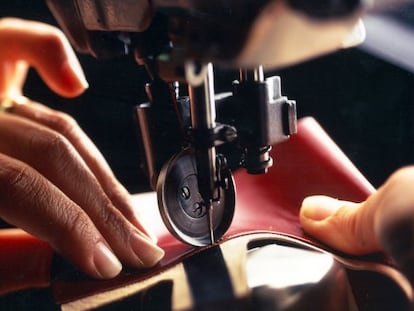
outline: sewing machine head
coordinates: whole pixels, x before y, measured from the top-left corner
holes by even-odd
[[[281,67],[340,48],[359,43],[364,37],[363,27],[358,21],[364,5],[363,0],[288,0],[220,0],[216,1],[188,0],[75,0],[71,1],[47,0],[49,7],[77,50],[101,58],[109,58],[133,53],[138,64],[146,66],[150,82],[145,86],[149,101],[138,106],[136,112],[145,153],[145,163],[152,186],[157,192],[160,211],[166,225],[175,236],[185,242],[198,246],[213,243],[222,237],[230,225],[235,208],[235,187],[227,159],[233,157],[252,174],[265,173],[272,163],[269,153],[270,147],[289,138],[296,130],[296,103],[282,96],[279,77],[264,78],[263,68]],[[240,69],[239,81],[235,82],[230,93],[214,94],[212,64]],[[182,96],[180,84],[188,86],[188,93]]]
[[[228,1],[178,0],[126,0],[122,1],[110,0],[95,1],[89,0],[79,0],[67,1],[63,4],[55,0],[47,0],[49,6],[62,27],[78,51],[91,54],[97,57],[109,57],[125,54],[134,49],[142,57],[166,54],[177,57],[176,61],[194,60],[239,68],[252,68],[261,65],[267,67],[284,66],[311,57],[360,42],[363,37],[363,29],[357,22],[365,4],[366,0],[316,0],[312,1],[300,0],[232,0]]]

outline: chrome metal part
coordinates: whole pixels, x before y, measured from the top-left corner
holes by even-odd
[[[214,244],[215,241],[214,232],[213,212],[214,213],[213,207],[213,203],[211,199],[207,205],[208,220],[208,224],[210,236],[210,240],[211,244]]]
[[[186,149],[171,159],[163,168],[160,173],[157,184],[157,194],[161,217],[169,230],[175,237],[186,243],[197,246],[202,246],[211,244],[213,239],[214,243],[221,238],[227,230],[231,223],[233,217],[235,204],[235,191],[233,178],[229,170],[225,170],[221,173],[223,180],[226,180],[225,186],[220,185],[216,186],[219,193],[219,200],[213,200],[206,202],[202,197],[199,191],[197,171],[196,163],[194,154],[190,149]]]
[[[208,220],[210,231],[211,243],[214,243],[215,240],[213,227],[210,220],[214,205],[212,204],[219,196],[217,186],[217,182],[216,150],[214,145],[210,145],[205,138],[209,135],[207,133],[216,127],[215,93],[214,90],[213,67],[211,63],[201,66],[198,75],[194,73],[196,69],[195,63],[187,62],[185,68],[186,76],[189,83],[189,91],[191,110],[191,123],[193,131],[200,136],[194,142],[195,157],[197,165],[199,192],[202,198],[207,204],[207,210],[209,215]]]
[[[241,81],[251,81],[262,82],[265,80],[263,66],[258,66],[258,67],[251,69],[240,69],[240,74],[239,72],[240,80]]]
[[[215,120],[216,118],[215,99],[213,74],[213,67],[211,63],[201,67],[200,72],[203,80],[201,84],[198,84],[200,79],[198,77],[193,79],[194,74],[190,74],[187,78],[189,81],[189,91],[191,110],[191,123],[194,131],[207,131],[215,128],[216,124]],[[198,173],[205,178],[209,177],[210,181],[206,181],[206,191],[202,191],[202,195],[205,200],[213,199],[215,182],[214,178],[216,174],[216,151],[214,146],[200,146],[200,148],[195,146],[196,152]],[[189,72],[193,72],[195,67],[193,63],[186,63],[186,75]]]

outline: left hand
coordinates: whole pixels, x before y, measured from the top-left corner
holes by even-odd
[[[0,22],[0,98],[5,103],[19,102],[9,110],[0,112],[0,218],[13,225],[18,227],[47,242],[59,253],[90,276],[97,278],[111,278],[120,273],[123,264],[138,268],[146,268],[156,265],[165,252],[157,246],[137,214],[129,194],[117,180],[100,152],[70,116],[22,97],[22,88],[29,66],[33,66],[51,89],[62,96],[71,97],[81,94],[88,86],[76,56],[62,32],[56,28],[42,23],[4,17]]]

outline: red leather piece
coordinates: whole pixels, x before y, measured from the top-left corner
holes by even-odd
[[[298,218],[298,212],[302,201],[307,195],[324,194],[351,201],[362,201],[375,190],[323,130],[313,118],[305,118],[299,121],[297,135],[292,136],[290,140],[274,147],[271,153],[275,164],[266,175],[249,175],[242,169],[234,174],[237,191],[237,201],[233,223],[223,240],[254,232],[271,232],[289,235],[313,244],[317,243],[305,235],[300,226]],[[150,270],[127,272],[112,280],[104,281],[86,279],[80,280],[58,280],[53,286],[57,301],[61,303],[85,296],[145,279],[164,270],[195,252],[201,251],[205,248],[195,248],[177,241],[167,230],[160,219],[155,202],[141,210],[160,240],[158,244],[166,251],[166,256],[157,267]],[[44,286],[48,284],[50,264],[52,251],[48,245],[16,229],[13,236],[0,233],[0,249],[2,253],[0,260],[0,278],[9,290],[33,286]],[[16,285],[13,278],[24,278],[24,283]],[[11,280],[7,284],[2,280]]]
[[[237,202],[233,222],[223,241],[242,235],[254,232],[271,232],[289,235],[316,245],[318,243],[305,235],[299,224],[298,213],[302,201],[306,196],[316,194],[325,194],[342,199],[354,201],[362,201],[375,190],[371,185],[329,137],[313,118],[304,118],[299,121],[297,135],[292,136],[290,140],[274,147],[272,153],[275,163],[266,175],[248,175],[243,169],[234,174],[237,191]],[[148,207],[142,211],[152,214],[148,220],[151,228],[155,228],[159,240],[158,244],[166,251],[166,256],[155,269],[122,274],[114,280],[104,281],[87,280],[73,283],[73,281],[61,281],[55,284],[55,293],[59,302],[64,302],[145,279],[164,270],[195,252],[201,251],[205,248],[195,248],[180,242],[173,237],[163,225],[159,215]]]
[[[275,164],[266,175],[249,175],[244,171],[240,171],[235,174],[235,178],[237,189],[237,201],[234,221],[230,229],[229,234],[239,233],[244,231],[265,230],[293,235],[299,238],[304,238],[305,236],[299,225],[298,214],[302,201],[308,195],[323,194],[345,200],[358,202],[364,200],[374,191],[373,187],[345,155],[321,127],[313,118],[308,117],[300,120],[298,124],[298,134],[291,137],[289,141],[273,147],[271,154]]]
[[[0,234],[0,294],[35,287],[44,287],[50,285],[50,271],[53,252],[48,243],[40,240],[19,229],[1,229]]]

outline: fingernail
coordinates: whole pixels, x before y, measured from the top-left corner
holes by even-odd
[[[87,81],[83,70],[77,58],[71,58],[68,63],[77,77],[80,83],[84,89],[88,88],[89,86],[88,82]]]
[[[158,237],[145,227],[144,228],[141,224],[142,230],[143,231],[141,231],[145,238],[146,237],[151,242],[155,244],[158,242]]]
[[[72,81],[76,81],[76,85],[72,86],[77,89],[76,92],[79,93],[83,92],[83,91],[89,87],[89,84],[86,79],[85,75],[79,62],[76,57],[72,57],[74,58],[69,58],[69,60],[64,63],[63,66],[62,70],[63,76],[67,77],[66,79],[68,83],[72,82],[71,84],[75,84]]]
[[[156,244],[158,241],[158,237],[155,235],[150,231],[144,228],[143,229],[144,231],[139,230],[141,231],[140,232],[144,235],[142,236],[147,239],[152,243]]]
[[[105,279],[114,277],[119,274],[122,269],[122,265],[115,255],[112,252],[103,242],[99,242],[96,246],[94,252],[94,262],[96,270],[100,277]]]
[[[163,257],[165,253],[161,248],[151,242],[146,238],[136,233],[131,236],[130,244],[132,249],[136,255],[138,260],[138,265],[147,268],[152,267],[158,263]]]
[[[146,230],[145,232],[152,242],[157,243],[158,241],[158,237],[150,231]]]
[[[322,196],[311,196],[304,199],[302,203],[301,209],[301,213],[304,217],[309,219],[313,221],[321,221],[327,218],[332,215],[343,205],[342,201],[330,197]]]

